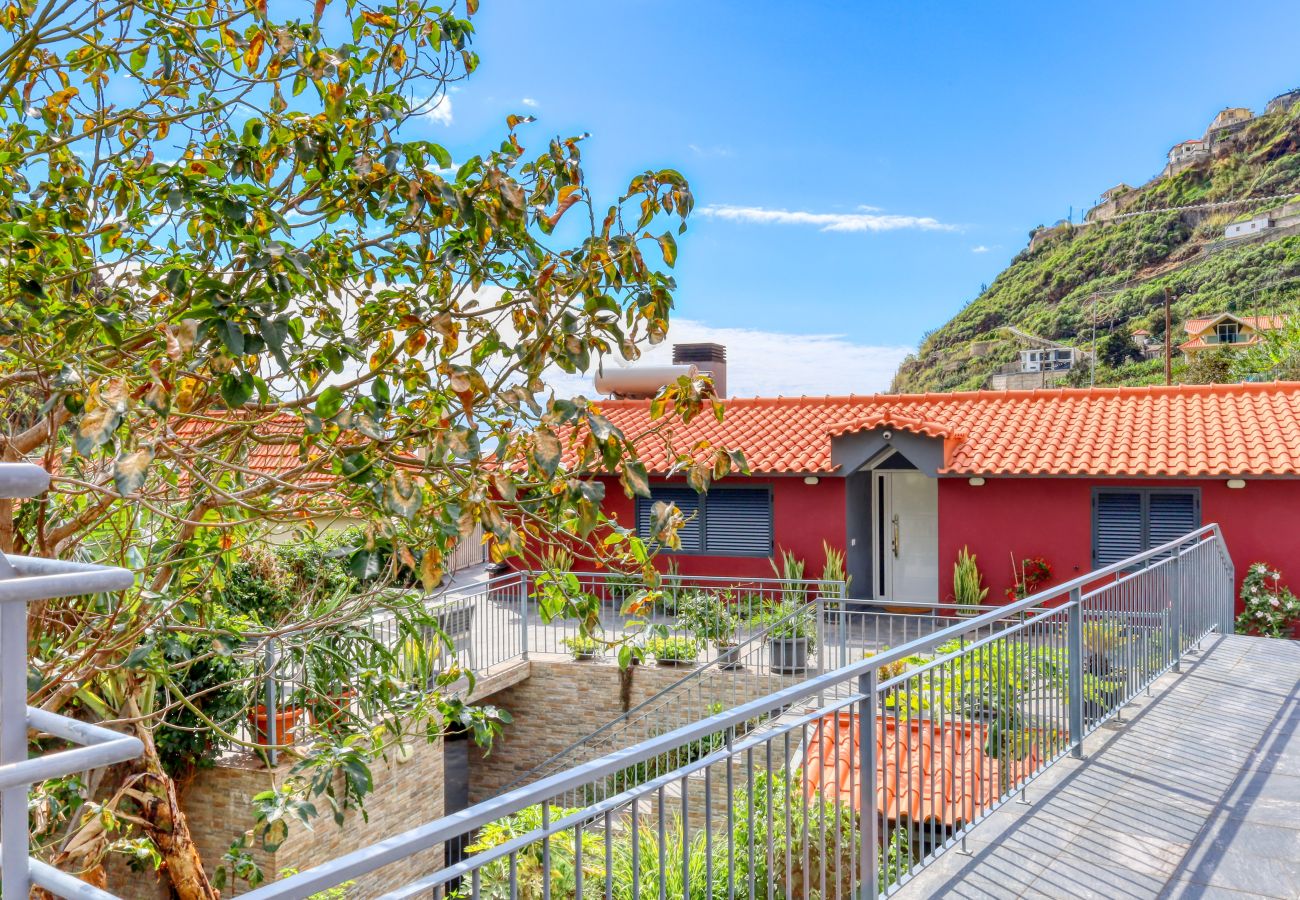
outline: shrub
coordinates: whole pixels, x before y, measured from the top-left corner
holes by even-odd
[[[1277,638],[1288,637],[1296,622],[1300,620],[1300,599],[1290,590],[1279,583],[1280,573],[1261,561],[1250,566],[1242,584],[1240,595],[1244,608],[1236,623],[1238,632]]]
[[[734,640],[738,627],[738,623],[732,603],[717,593],[697,591],[685,595],[678,601],[677,614],[679,625],[693,633],[701,642],[730,643]]]
[[[593,638],[583,634],[561,640],[561,645],[568,649],[575,659],[599,654],[602,648],[601,643]]]
[[[645,644],[645,649],[648,654],[654,656],[657,660],[667,662],[680,662],[693,661],[698,657],[700,650],[699,643],[690,637],[650,637]]]

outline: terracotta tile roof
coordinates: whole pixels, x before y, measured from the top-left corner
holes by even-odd
[[[1249,384],[962,392],[944,394],[734,399],[726,401],[723,422],[703,413],[686,426],[676,422],[651,435],[648,401],[608,401],[598,404],[608,419],[637,442],[638,452],[651,472],[668,472],[675,452],[691,452],[708,447],[742,450],[755,473],[825,473],[835,471],[831,458],[832,437],[856,430],[884,427],[944,438],[946,475],[1016,474],[1151,476],[1300,475],[1300,382]]]
[[[967,722],[942,722],[917,716],[901,721],[893,715],[882,717],[875,731],[877,746],[875,783],[878,808],[889,821],[914,825],[933,821],[950,828],[971,821],[995,804],[1004,791],[1027,780],[1040,766],[1040,757],[1034,745],[1022,759],[999,760],[984,752],[986,733],[982,724]],[[810,797],[818,792],[828,800],[838,795],[859,810],[861,778],[857,714],[842,712],[819,719],[811,732],[802,765],[805,789]]]
[[[304,430],[303,420],[295,416],[281,413],[262,420],[254,428],[256,439],[248,441],[245,448],[246,455],[233,463],[257,476],[281,477],[306,463],[300,455],[300,443]],[[177,436],[184,442],[198,442],[204,436],[234,422],[230,419],[197,420],[187,418],[177,429]],[[309,473],[298,481],[303,486],[329,484],[337,478],[328,471]]]
[[[1189,319],[1184,322],[1184,330],[1190,335],[1198,335],[1211,325],[1221,320],[1230,318],[1258,331],[1273,330],[1282,327],[1285,321],[1285,317],[1280,315],[1254,316],[1240,316],[1230,313],[1220,313],[1210,316],[1206,316]]]

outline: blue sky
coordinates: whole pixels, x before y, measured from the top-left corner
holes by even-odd
[[[730,378],[738,393],[883,390],[900,354],[950,317],[1025,246],[1029,229],[1081,211],[1114,182],[1140,184],[1157,172],[1171,143],[1200,134],[1218,109],[1231,104],[1261,109],[1270,97],[1299,84],[1300,3],[1254,3],[1230,13],[1221,3],[974,4],[669,2],[558,0],[483,0],[476,43],[481,69],[451,97],[449,120],[428,125],[458,156],[494,145],[510,112],[535,114],[540,120],[522,133],[534,149],[553,133],[591,133],[584,155],[592,186],[612,197],[632,174],[649,167],[674,166],[688,175],[701,210],[679,242],[679,340],[726,333],[747,370]],[[766,372],[761,362],[784,349],[795,365]],[[827,366],[820,380],[795,377],[794,367]]]

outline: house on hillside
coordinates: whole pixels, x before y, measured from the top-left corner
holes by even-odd
[[[845,551],[853,596],[883,598],[903,607],[944,601],[952,595],[952,565],[963,546],[975,553],[995,603],[1013,586],[1013,560],[1044,558],[1056,584],[1212,523],[1222,526],[1239,578],[1251,562],[1265,560],[1290,574],[1300,558],[1300,383],[1248,384],[727,400],[722,422],[709,415],[662,428],[639,448],[651,476],[651,498],[629,499],[613,477],[606,482],[605,511],[648,537],[653,502],[672,501],[688,516],[680,551],[664,554],[684,574],[744,577],[770,575],[774,553],[788,549],[807,561],[809,573],[820,573],[824,541]],[[701,445],[743,450],[752,474],[726,477],[699,495],[674,471],[675,452]],[[610,401],[600,409],[626,435],[649,433],[654,427],[647,401]]]
[[[1297,103],[1300,103],[1300,87],[1279,95],[1270,100],[1265,109],[1265,114],[1272,114],[1284,112]]]
[[[1167,176],[1174,174],[1199,160],[1210,157],[1210,147],[1206,141],[1199,139],[1191,139],[1178,143],[1171,148],[1168,154],[1168,163],[1163,174]]]
[[[1285,320],[1283,316],[1240,316],[1226,312],[1215,315],[1195,318],[1186,321],[1183,327],[1189,338],[1178,346],[1188,361],[1196,354],[1207,350],[1230,349],[1234,350],[1258,344],[1263,338],[1262,333],[1282,327]]]
[[[1204,138],[1207,144],[1212,142],[1214,138],[1225,131],[1233,131],[1238,130],[1250,122],[1254,117],[1253,111],[1248,108],[1224,108],[1215,117],[1207,129]]]

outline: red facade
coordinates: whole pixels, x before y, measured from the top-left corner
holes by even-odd
[[[988,602],[1004,602],[1013,581],[1013,560],[1042,556],[1053,566],[1052,585],[1089,571],[1092,566],[1092,491],[1098,487],[1199,487],[1202,523],[1220,525],[1240,580],[1249,564],[1261,560],[1282,570],[1283,580],[1300,589],[1300,479],[1248,479],[1244,488],[1230,490],[1225,479],[1130,479],[1058,477],[988,477],[983,485],[973,487],[965,476],[938,479],[940,600],[950,599],[953,561],[963,545],[975,553],[990,590]],[[806,559],[810,578],[818,575],[824,557],[822,541],[843,549],[846,530],[845,479],[822,476],[816,485],[805,484],[801,477],[754,477],[746,482],[772,486],[775,544]],[[672,556],[682,574],[749,576],[771,576],[771,563],[767,558],[677,554]],[[634,503],[626,498],[616,480],[607,484],[606,510],[630,526],[634,521]]]

